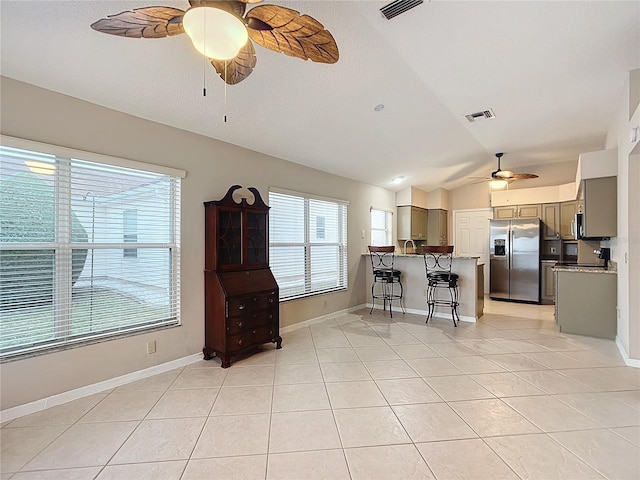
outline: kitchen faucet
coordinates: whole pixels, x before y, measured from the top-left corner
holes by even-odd
[[[407,243],[411,243],[414,249],[414,253],[415,252],[417,247],[412,239],[408,239],[410,240],[405,240],[404,245],[404,254],[406,254]]]

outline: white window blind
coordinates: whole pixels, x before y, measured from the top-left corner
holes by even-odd
[[[279,286],[281,300],[293,299],[347,288],[347,202],[310,197],[304,194],[287,193],[278,191],[269,191],[269,204],[271,208],[269,213],[270,265]]]
[[[179,324],[180,286],[179,280],[180,178],[175,176],[57,156],[0,145],[0,358],[4,359],[159,327]]]
[[[392,245],[392,235],[393,229],[392,225],[393,219],[393,215],[391,211],[376,209],[372,207],[370,211],[371,231],[371,246],[385,246]]]

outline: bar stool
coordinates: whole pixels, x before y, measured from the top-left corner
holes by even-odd
[[[388,301],[390,315],[392,319],[392,300],[398,300],[403,313],[406,313],[403,304],[403,286],[401,280],[401,271],[394,269],[395,251],[395,246],[368,246],[372,266],[373,280],[371,288],[372,292],[372,306],[370,315],[375,307],[375,299],[383,299],[383,310],[386,310],[386,306]],[[399,288],[399,292],[396,291],[396,284]]]
[[[426,324],[433,316],[437,305],[447,306],[451,308],[452,319],[455,327],[457,327],[456,317],[459,322],[460,320],[457,309],[459,303],[458,274],[451,273],[453,246],[422,246],[427,282],[427,294],[426,298],[428,309]],[[438,298],[438,291],[444,289],[448,290],[448,298]]]

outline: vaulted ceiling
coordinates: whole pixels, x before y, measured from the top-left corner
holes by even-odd
[[[187,10],[188,0],[72,1],[1,1],[1,75],[150,120],[197,133],[342,176],[396,190],[412,185],[428,191],[439,187],[454,188],[495,170],[494,152],[505,152],[501,168],[534,173],[538,165],[576,160],[579,153],[601,149],[623,94],[628,71],[640,67],[640,3],[631,1],[539,1],[524,2],[428,1],[389,21],[378,10],[388,2],[368,1],[330,1],[266,2],[288,7],[317,18],[335,37],[340,53],[340,61],[331,65],[306,62],[256,46],[257,65],[249,77],[237,85],[226,86],[185,35],[156,39],[123,38],[99,33],[89,27],[96,20],[126,10],[153,5],[165,5]],[[464,115],[491,108],[497,117],[469,123]],[[402,184],[390,183],[396,176],[406,176]]]

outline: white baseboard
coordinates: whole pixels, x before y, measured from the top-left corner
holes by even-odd
[[[32,402],[0,411],[0,422],[5,422],[55,406],[62,404],[97,393],[136,381],[171,370],[194,363],[202,359],[202,353],[197,353],[192,355],[120,376],[65,392]]]
[[[628,355],[621,342],[618,336],[615,338],[616,344],[621,355],[627,366],[635,367],[636,368],[640,368],[640,360],[636,359],[631,359]]]
[[[426,317],[428,312],[426,310],[405,308],[405,312],[418,315],[423,315]],[[440,312],[436,311],[433,316],[439,318],[443,318],[451,320],[451,313]],[[461,321],[472,323],[476,323],[477,319],[475,317],[460,315],[459,317]],[[397,312],[402,313],[402,309],[400,307],[392,306],[393,313]],[[373,304],[369,303],[365,305],[367,308],[371,308]],[[375,307],[377,310],[381,310],[380,306],[376,305]]]
[[[352,312],[366,307],[368,305],[362,304],[360,305],[328,314],[303,321],[286,327],[280,328],[280,334],[287,333],[294,331],[301,328],[308,327],[315,324],[320,323],[324,321],[329,320],[341,315],[350,313]]]

